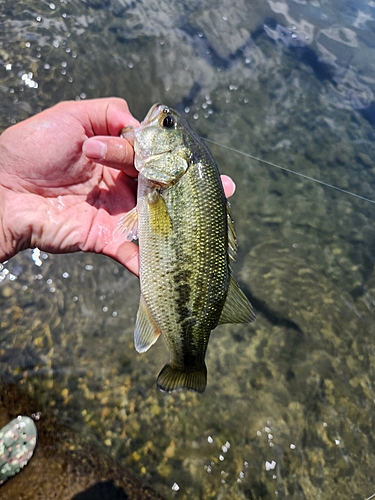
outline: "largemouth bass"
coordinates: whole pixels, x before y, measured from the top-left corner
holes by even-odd
[[[236,237],[217,166],[207,147],[178,113],[165,105],[155,104],[138,128],[124,129],[123,136],[130,140],[134,140],[135,166],[139,172],[137,206],[122,219],[121,226],[128,239],[138,237],[140,254],[140,283],[141,293],[134,334],[135,347],[138,352],[145,352],[153,345],[162,332],[172,357],[158,375],[157,389],[168,392],[184,388],[201,393],[205,390],[207,379],[205,355],[211,331],[220,323],[243,323],[255,320],[253,308],[231,275],[230,260],[236,252]]]

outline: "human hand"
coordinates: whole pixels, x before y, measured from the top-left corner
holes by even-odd
[[[121,129],[127,125],[137,126],[138,122],[130,113],[125,100],[114,98],[63,102],[37,115],[6,130],[0,137],[0,214],[3,233],[0,237],[0,247],[3,259],[9,258],[22,249],[37,247],[52,254],[79,251],[102,253],[116,259],[132,271],[137,273],[138,263],[138,248],[133,242],[113,242],[112,233],[121,215],[135,206],[137,173],[133,165],[133,147],[125,140],[119,137]]]
[[[113,239],[113,231],[122,215],[134,207],[136,200],[136,171],[133,165],[133,146],[119,135],[123,127],[130,125],[137,126],[138,122],[130,113],[124,100],[117,98],[104,98],[77,102],[73,101],[63,102],[8,129],[0,137],[0,261],[4,261],[24,249],[37,247],[50,253],[63,253],[80,251],[100,253],[112,257],[134,273],[138,274],[138,247],[132,242]],[[234,193],[234,183],[227,176],[221,176],[227,197]]]

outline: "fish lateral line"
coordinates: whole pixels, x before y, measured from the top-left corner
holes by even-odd
[[[321,185],[328,188],[333,189],[340,192],[351,196],[366,202],[370,203],[375,204],[375,200],[365,197],[331,184],[290,169],[266,160],[260,158],[245,152],[216,142],[206,138],[201,137],[201,139],[207,142],[223,148],[232,152],[236,153],[265,164],[272,167],[277,168],[288,173],[292,174]]]

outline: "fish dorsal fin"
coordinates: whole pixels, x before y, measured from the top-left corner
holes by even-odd
[[[230,259],[234,261],[235,260],[235,256],[237,252],[237,240],[235,231],[234,226],[234,221],[231,214],[229,201],[226,204],[227,221],[228,231],[228,252]]]
[[[149,311],[145,301],[143,295],[141,294],[139,307],[137,315],[134,333],[134,339],[135,349],[140,353],[145,352],[155,343],[159,336],[160,332],[154,322]]]
[[[239,287],[240,286],[231,275],[226,300],[218,324],[233,323],[246,323],[254,321],[256,316],[252,306],[247,298]]]
[[[128,241],[132,241],[133,240],[138,239],[138,214],[137,207],[134,207],[131,211],[127,212],[119,221],[116,228],[114,230],[113,235],[116,240],[120,239],[124,239]]]

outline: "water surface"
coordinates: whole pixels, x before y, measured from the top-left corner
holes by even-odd
[[[259,313],[255,325],[222,325],[212,334],[207,355],[208,387],[203,396],[184,392],[168,395],[157,393],[154,380],[169,356],[162,340],[143,356],[135,352],[132,338],[139,291],[138,280],[109,258],[87,254],[56,256],[27,251],[4,264],[0,272],[1,319],[0,370],[3,380],[14,382],[53,411],[61,421],[106,446],[115,460],[131,469],[166,498],[239,499],[364,499],[375,493],[374,420],[375,246],[374,205],[303,179],[216,146],[210,146],[221,171],[233,177],[238,189],[231,201],[239,243],[239,255],[233,271]],[[154,102],[163,102],[180,110],[201,136],[375,200],[374,132],[375,120],[374,86],[375,2],[369,1],[330,2],[297,0],[182,2],[109,0],[1,1],[0,6],[0,54],[1,130],[63,99],[83,99],[114,95],[125,97],[134,115],[141,120]]]

